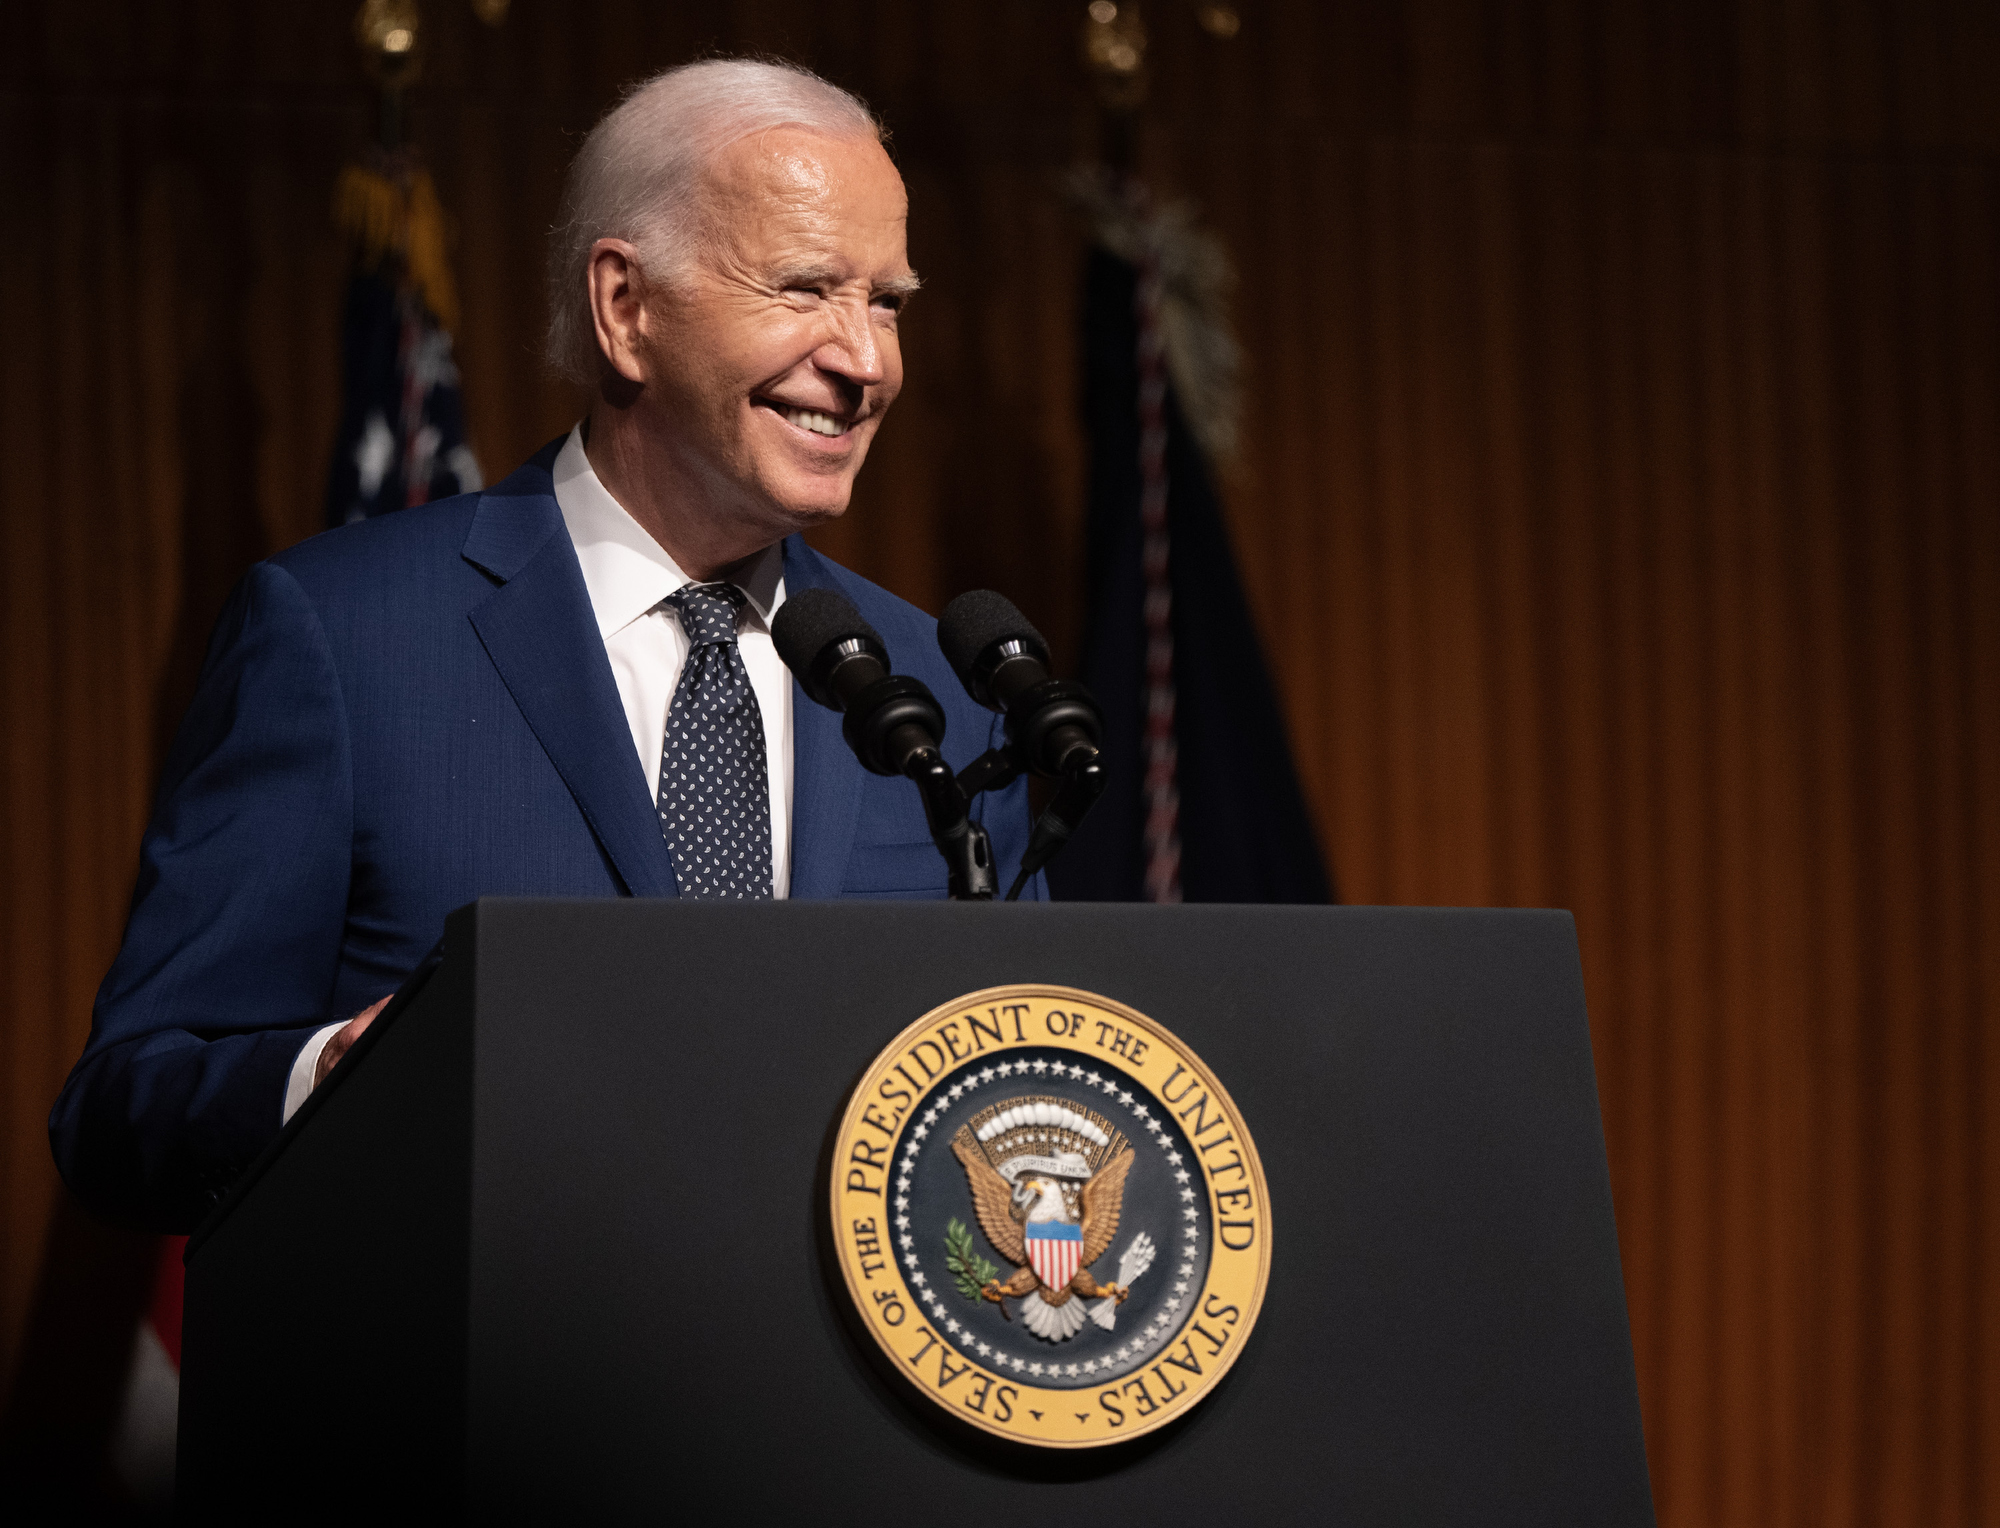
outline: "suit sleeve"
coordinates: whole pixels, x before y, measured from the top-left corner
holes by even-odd
[[[332,653],[315,610],[292,576],[272,564],[259,564],[239,586],[218,623],[198,689],[165,765],[122,947],[97,996],[89,1040],[49,1118],[52,1147],[64,1180],[87,1204],[115,1218],[164,1230],[190,1230],[278,1132],[291,1063],[327,1013],[343,939],[351,863],[352,771],[345,709]]]

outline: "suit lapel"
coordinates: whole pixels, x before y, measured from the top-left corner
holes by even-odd
[[[637,896],[676,896],[670,857],[638,761],[578,563],[554,500],[549,475],[553,447],[483,496],[463,555],[505,582],[471,612],[470,620],[509,692],[565,783],[629,892]]]
[[[795,899],[834,898],[841,889],[859,815],[863,771],[841,735],[839,714],[812,701],[794,679],[792,697],[794,770],[790,896]],[[784,571],[787,599],[809,587],[838,587],[829,564],[794,534],[784,544]]]

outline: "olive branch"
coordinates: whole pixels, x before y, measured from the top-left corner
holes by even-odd
[[[984,1286],[997,1275],[998,1266],[978,1256],[974,1248],[969,1228],[955,1218],[948,1221],[945,1233],[946,1266],[961,1296],[972,1301],[979,1301]]]

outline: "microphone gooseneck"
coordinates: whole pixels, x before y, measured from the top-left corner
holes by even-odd
[[[922,680],[891,673],[886,644],[850,601],[837,591],[818,587],[787,598],[772,622],[772,638],[780,656],[812,701],[842,714],[842,734],[864,768],[881,776],[903,775],[918,785],[932,838],[947,862],[949,894],[958,900],[990,900],[998,886],[986,829],[969,818],[967,796],[939,749],[947,724],[943,710]]]

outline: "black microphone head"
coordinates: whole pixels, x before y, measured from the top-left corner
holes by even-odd
[[[772,636],[779,655],[791,671],[802,678],[827,645],[849,638],[864,640],[879,650],[886,650],[881,637],[847,597],[836,590],[822,587],[803,590],[785,600],[772,622]]]
[[[1009,599],[991,590],[975,590],[959,595],[946,607],[938,623],[938,642],[951,667],[972,696],[982,704],[994,705],[985,685],[992,665],[991,651],[998,643],[1017,641],[1045,669],[1049,662],[1048,643]]]
[[[829,651],[844,641],[865,644],[886,667],[886,647],[881,637],[846,596],[835,590],[821,587],[803,590],[785,600],[772,622],[772,639],[779,655],[813,700],[836,710],[841,708],[826,684],[838,657]]]

